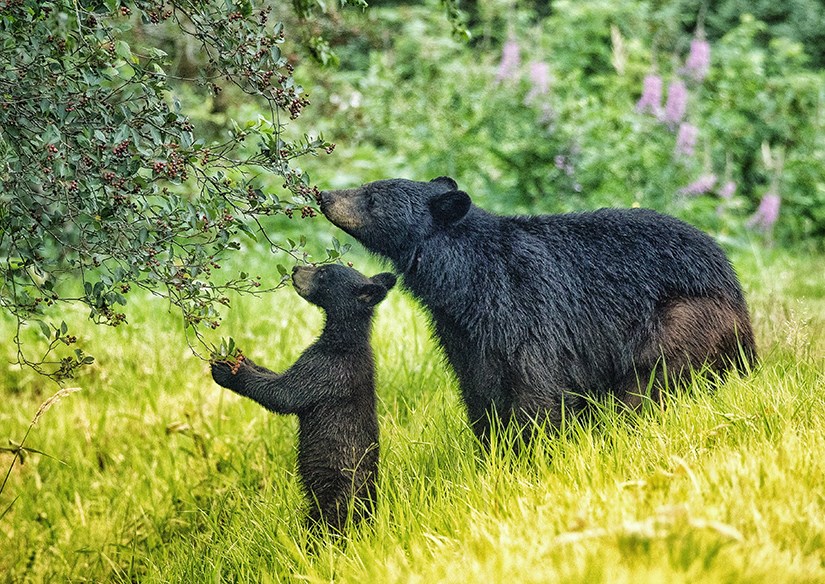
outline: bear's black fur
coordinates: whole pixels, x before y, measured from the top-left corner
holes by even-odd
[[[285,373],[277,374],[243,358],[234,373],[230,363],[220,361],[212,364],[212,378],[220,385],[252,399],[271,411],[283,414],[297,414],[299,422],[298,465],[305,493],[309,501],[311,522],[323,521],[335,530],[342,530],[352,506],[352,522],[357,522],[371,514],[375,498],[375,485],[379,455],[374,379],[374,361],[369,339],[374,308],[395,284],[395,276],[385,272],[368,279],[354,269],[338,265],[327,265],[318,268],[296,267],[293,272],[293,285],[300,296],[325,310],[326,320],[322,334]]]
[[[563,404],[577,410],[585,407],[586,397],[610,392],[631,407],[637,407],[651,380],[654,397],[663,386],[683,383],[691,371],[703,368],[722,375],[731,367],[744,370],[757,358],[747,307],[737,278],[723,251],[708,235],[677,219],[645,209],[604,209],[593,212],[538,216],[496,216],[474,206],[451,178],[441,177],[425,183],[399,179],[377,181],[353,189],[320,193],[320,207],[329,220],[359,240],[367,249],[391,260],[407,287],[430,311],[436,334],[458,378],[470,420],[478,437],[485,442],[491,418],[522,423],[547,420],[558,426]]]

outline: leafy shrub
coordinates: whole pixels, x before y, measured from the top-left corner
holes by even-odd
[[[226,252],[239,248],[238,235],[252,235],[258,218],[297,212],[311,216],[315,189],[294,160],[333,147],[319,138],[290,139],[285,132],[287,120],[297,118],[308,103],[306,93],[293,77],[293,66],[283,51],[285,37],[282,23],[271,17],[271,8],[247,2],[178,2],[172,5],[159,0],[85,2],[15,0],[4,2],[0,14],[0,76],[0,182],[0,308],[14,314],[19,324],[37,323],[48,343],[47,351],[78,341],[59,320],[58,305],[84,303],[94,320],[116,327],[127,319],[122,307],[134,286],[162,295],[182,310],[185,325],[197,334],[197,325],[216,327],[227,290],[257,292],[261,281],[244,272],[223,278],[216,273]],[[198,76],[202,85],[217,95],[225,82],[266,112],[213,143],[203,140],[171,94],[166,71],[168,56],[132,30],[140,21],[141,31],[164,22],[193,39],[208,61]],[[56,378],[67,377],[91,359],[79,349],[52,363],[29,359],[20,351],[17,358]],[[278,177],[283,187],[265,190],[257,177],[266,172]],[[268,240],[273,247],[300,258],[302,253],[291,243]]]

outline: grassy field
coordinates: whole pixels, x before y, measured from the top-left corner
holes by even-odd
[[[825,582],[825,305],[824,258],[746,248],[733,253],[752,308],[763,363],[750,378],[732,378],[715,394],[676,398],[663,412],[654,408],[634,418],[604,411],[596,428],[572,424],[557,438],[539,440],[534,450],[515,460],[503,452],[480,456],[460,406],[457,389],[429,335],[425,316],[407,296],[395,290],[379,308],[375,329],[382,450],[380,498],[376,521],[344,543],[311,539],[301,526],[301,496],[295,470],[295,419],[272,415],[212,383],[206,364],[190,354],[176,318],[161,302],[150,300],[132,305],[129,325],[115,330],[79,325],[97,365],[71,384],[82,389],[50,407],[33,429],[26,444],[52,456],[31,455],[14,468],[0,500],[0,512],[15,501],[0,523],[0,581],[281,582],[414,582]],[[264,298],[239,300],[221,329],[260,363],[278,369],[288,366],[320,330],[320,313],[288,290]],[[58,388],[29,371],[6,365],[0,371],[0,439],[21,440],[40,404]],[[12,338],[12,323],[0,319],[0,334]],[[0,469],[4,475],[12,456],[0,451]],[[11,360],[14,348],[7,342],[1,357]]]

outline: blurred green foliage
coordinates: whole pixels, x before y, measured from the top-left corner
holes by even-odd
[[[773,40],[782,38],[797,42],[805,47],[811,68],[825,68],[825,4],[820,0],[787,0],[779,2],[774,0],[681,0],[675,3],[664,1],[663,4],[675,4],[685,30],[693,30],[701,20],[710,40],[718,40],[739,24],[742,15],[749,14],[764,24],[757,40],[762,46],[766,46]]]
[[[537,11],[531,3],[501,0],[469,4],[472,41],[467,43],[451,38],[449,26],[428,3],[382,2],[372,8],[366,22],[344,17],[333,47],[342,57],[342,67],[303,81],[313,89],[325,133],[339,145],[335,160],[311,165],[323,186],[342,186],[399,174],[420,180],[449,173],[482,207],[501,212],[556,212],[607,206],[648,206],[683,217],[724,238],[744,240],[755,234],[772,242],[821,245],[825,229],[825,73],[816,67],[808,46],[745,13],[728,29],[721,32],[718,5],[704,9],[696,3],[631,0],[553,1],[550,10]],[[664,87],[660,114],[636,111],[645,76],[659,77]],[[670,85],[681,79],[687,91],[683,114],[675,124],[662,121]],[[709,39],[709,70],[697,80],[685,68],[693,42]],[[687,155],[678,142],[682,122],[695,129],[695,144]],[[765,203],[778,193],[778,220],[763,220]]]

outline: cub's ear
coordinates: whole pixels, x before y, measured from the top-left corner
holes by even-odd
[[[388,291],[393,288],[396,283],[396,277],[394,274],[387,272],[383,273],[380,273],[369,279],[373,282],[379,284],[385,288]]]
[[[442,183],[449,188],[447,190],[457,190],[458,186],[455,180],[449,177],[445,176],[434,178],[429,182],[438,183]]]
[[[454,190],[437,196],[430,200],[430,208],[432,215],[436,222],[445,225],[456,223],[464,217],[470,209],[471,203],[470,197],[465,192],[458,190]]]
[[[385,298],[387,294],[387,289],[382,284],[371,282],[361,286],[357,293],[358,300],[364,303],[368,306],[375,306]]]

